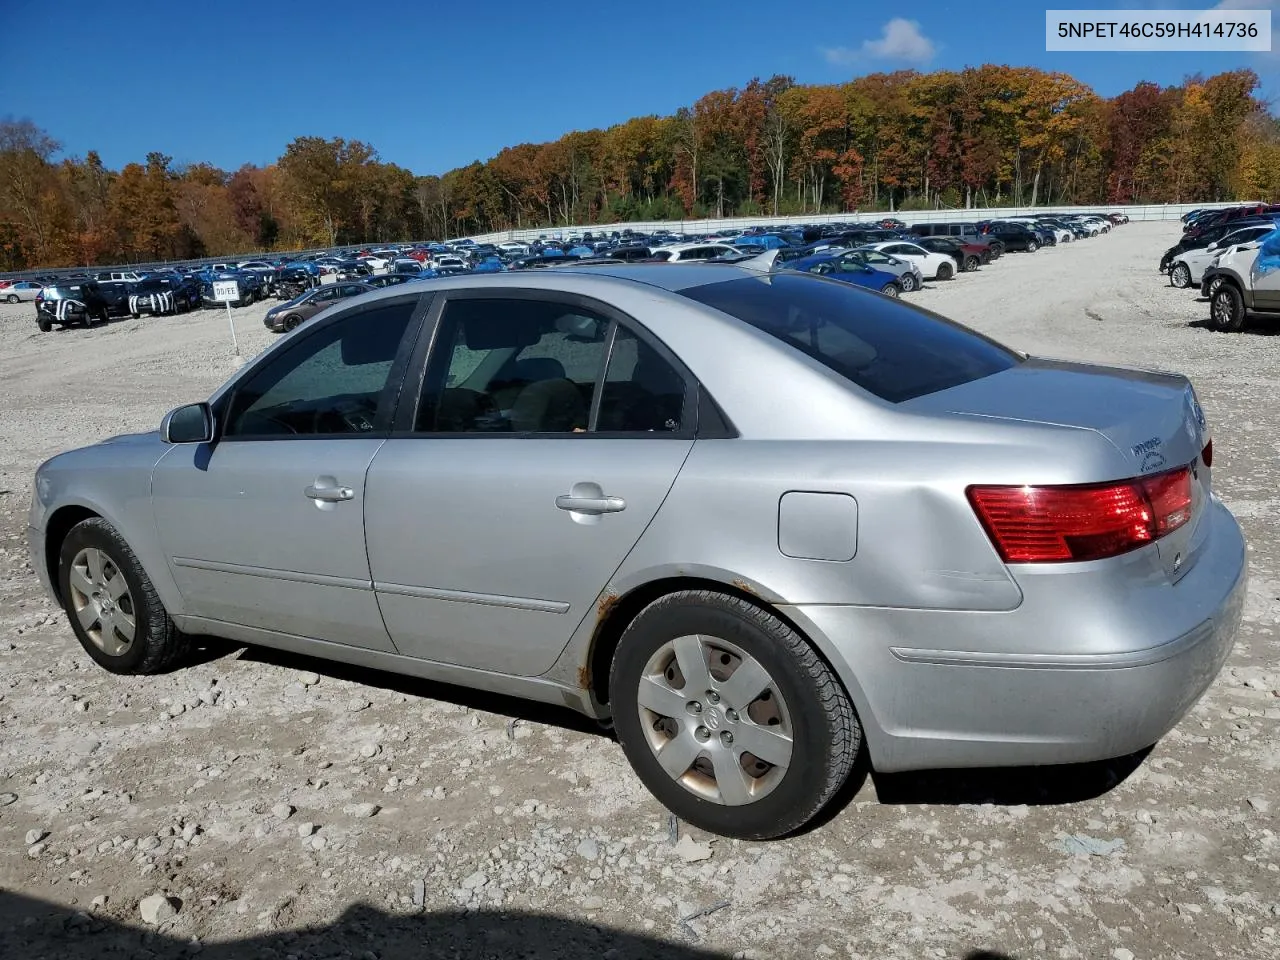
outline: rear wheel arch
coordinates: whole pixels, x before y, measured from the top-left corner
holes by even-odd
[[[608,706],[610,676],[613,658],[623,634],[630,623],[649,605],[667,595],[688,591],[711,591],[742,600],[777,618],[799,635],[829,667],[852,703],[863,728],[864,738],[869,735],[874,738],[880,730],[875,718],[869,714],[869,702],[851,668],[832,654],[815,630],[787,612],[784,604],[775,603],[763,596],[755,586],[740,578],[728,582],[699,576],[678,576],[657,579],[641,584],[622,594],[606,593],[597,605],[598,620],[591,638],[584,676],[580,673],[581,684],[599,704]]]

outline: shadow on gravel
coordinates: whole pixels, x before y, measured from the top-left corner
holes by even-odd
[[[1096,798],[1108,792],[1132,775],[1151,752],[1150,747],[1129,756],[1092,763],[1048,766],[926,771],[895,774],[871,774],[879,801],[888,804],[941,804],[1052,805],[1074,803]]]
[[[266,933],[231,941],[204,943],[197,947],[181,934],[159,932],[0,890],[0,956],[24,960],[92,960],[105,956],[144,957],[153,960],[199,956],[203,960],[280,960],[287,957],[326,958],[375,958],[379,960],[619,960],[730,960],[728,953],[547,915],[518,912],[429,912],[413,915],[390,915],[362,903],[350,907],[335,923],[324,927]],[[956,956],[956,960],[1015,960],[1010,955],[979,950]],[[114,912],[125,904],[110,904],[108,909]],[[794,956],[810,955],[801,947]]]
[[[1262,319],[1258,317],[1250,317],[1242,330],[1229,333],[1224,332],[1224,335],[1237,335],[1241,334],[1263,336],[1273,336],[1280,335],[1280,325]],[[1200,319],[1187,322],[1185,327],[1210,330],[1205,319]],[[1196,301],[1208,303],[1205,299]]]
[[[313,671],[321,675],[349,681],[418,698],[437,700],[522,720],[611,737],[611,733],[596,722],[570,709],[439,682],[321,659],[265,647],[232,644],[222,652],[244,649],[239,658],[249,662],[264,663],[301,671]]]

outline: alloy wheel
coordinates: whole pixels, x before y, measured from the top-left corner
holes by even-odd
[[[85,547],[76,554],[71,565],[69,579],[72,612],[91,641],[108,656],[118,657],[126,653],[133,644],[136,633],[136,616],[133,598],[123,573],[107,553],[94,547]]]
[[[778,685],[759,661],[731,642],[712,636],[690,635],[677,638],[659,647],[646,663],[636,695],[641,727],[649,747],[665,773],[697,797],[722,805],[739,806],[752,803],[771,793],[785,777],[793,756],[792,723]]]

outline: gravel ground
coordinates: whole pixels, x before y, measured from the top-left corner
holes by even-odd
[[[573,715],[436,685],[264,651],[210,646],[194,665],[162,677],[116,678],[94,668],[27,568],[24,537],[30,475],[42,457],[121,432],[153,428],[168,407],[207,395],[233,368],[225,313],[112,323],[104,328],[37,334],[31,305],[0,306],[0,835],[0,957],[170,956],[200,950],[213,957],[748,957],[957,958],[990,955],[1069,958],[1280,957],[1280,858],[1273,816],[1280,809],[1276,624],[1280,617],[1276,494],[1280,336],[1211,334],[1199,325],[1208,305],[1168,286],[1153,266],[1177,224],[1128,224],[1111,235],[1029,255],[1012,254],[976,274],[929,285],[911,299],[1024,349],[1056,356],[1169,368],[1192,374],[1215,432],[1215,484],[1250,536],[1251,583],[1241,636],[1224,672],[1195,710],[1144,759],[1062,769],[858,778],[826,825],[792,840],[763,844],[714,839],[674,823],[632,776],[616,743]],[[251,355],[273,339],[260,325],[265,305],[235,312],[243,351]]]

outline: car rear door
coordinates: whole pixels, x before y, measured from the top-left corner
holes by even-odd
[[[188,614],[216,634],[220,624],[382,650],[393,650],[373,594],[364,536],[365,479],[368,466],[387,436],[392,412],[420,321],[420,294],[362,305],[322,319],[250,368],[214,408],[218,427],[214,444],[175,444],[152,471],[152,501],[159,534]]]
[[[603,304],[557,293],[490,289],[444,293],[433,309],[434,343],[417,404],[401,406],[394,433],[373,459],[367,483],[366,534],[372,577],[385,623],[400,652],[428,660],[529,677],[549,669],[662,504],[693,444],[692,381],[644,332]]]

